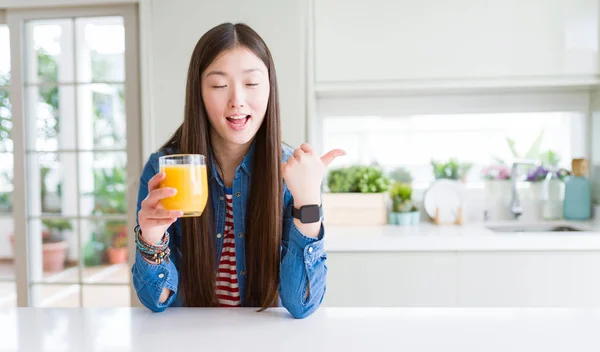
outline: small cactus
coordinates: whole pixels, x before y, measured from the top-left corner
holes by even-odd
[[[411,212],[417,210],[412,201],[412,187],[409,183],[395,182],[392,186],[390,190],[390,196],[392,200],[392,211],[397,212]]]

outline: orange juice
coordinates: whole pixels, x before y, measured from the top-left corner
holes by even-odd
[[[159,170],[167,175],[164,180],[160,183],[160,187],[167,187],[177,189],[177,193],[173,196],[162,199],[161,202],[164,208],[170,210],[180,210],[184,212],[183,217],[200,216],[205,208],[208,198],[208,191],[207,170],[205,165],[162,165]]]

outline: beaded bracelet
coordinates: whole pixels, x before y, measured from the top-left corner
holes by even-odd
[[[165,233],[159,242],[155,245],[148,243],[142,236],[140,228],[138,224],[135,229],[135,237],[136,245],[141,255],[145,258],[154,263],[159,264],[168,259],[170,253],[169,244],[169,240],[170,236],[168,232]]]
[[[148,260],[155,263],[156,264],[160,264],[164,261],[168,263],[169,258],[170,254],[170,249],[167,247],[164,251],[155,253],[156,254],[150,255],[143,252],[140,252],[141,255]]]

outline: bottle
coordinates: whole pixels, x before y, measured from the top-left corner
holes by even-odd
[[[572,175],[568,177],[565,183],[565,197],[563,206],[564,212],[564,218],[568,220],[588,220],[591,216],[591,186],[590,182],[585,176],[588,170],[588,162],[584,159],[572,159]]]
[[[559,172],[557,168],[550,168],[547,173],[542,186],[542,215],[545,220],[560,220],[563,216],[564,190],[564,184],[559,177]]]

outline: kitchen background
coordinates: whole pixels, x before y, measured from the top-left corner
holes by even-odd
[[[322,152],[341,147],[349,154],[336,160],[324,184],[326,217],[331,232],[328,305],[551,305],[600,303],[600,273],[589,271],[600,267],[600,254],[593,218],[584,223],[588,231],[569,242],[556,242],[556,236],[535,238],[539,245],[493,237],[480,223],[514,219],[508,207],[511,200],[510,167],[513,160],[530,159],[541,162],[540,169],[522,169],[517,185],[524,209],[520,221],[537,222],[549,217],[544,206],[563,202],[565,192],[564,181],[574,158],[588,159],[594,204],[600,199],[600,121],[599,2],[595,0],[418,1],[302,0],[203,1],[131,0],[0,0],[0,305],[89,306],[138,304],[130,283],[134,207],[141,168],[148,155],[163,143],[182,121],[186,71],[193,47],[203,32],[222,22],[246,22],[255,28],[270,46],[278,71],[284,140],[295,147],[307,141]],[[357,288],[385,276],[393,278],[383,293],[371,294]],[[433,226],[431,215],[437,205],[445,222],[453,222],[461,206],[464,225]],[[418,220],[402,220],[391,213],[417,209]],[[363,190],[376,195],[355,195],[361,176]],[[441,179],[453,180],[437,188],[430,188]],[[545,182],[549,170],[559,181]],[[374,248],[373,241],[388,248]],[[574,287],[565,292],[566,281]]]

